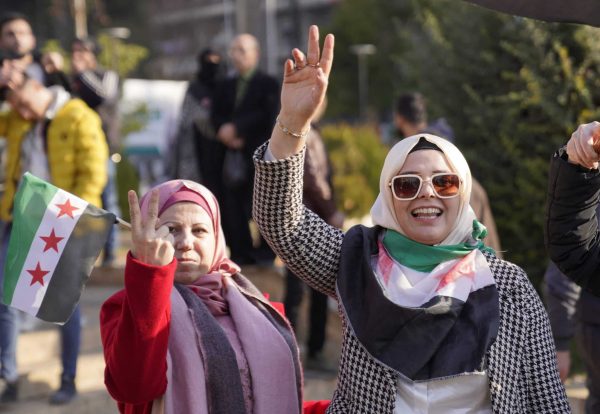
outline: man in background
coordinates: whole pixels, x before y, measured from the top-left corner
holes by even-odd
[[[239,264],[271,264],[274,258],[274,254],[261,236],[255,231],[254,245],[250,227],[254,173],[252,157],[255,149],[269,138],[279,107],[279,85],[276,80],[258,69],[260,49],[257,39],[249,34],[240,34],[234,38],[230,46],[229,55],[236,71],[235,75],[228,78],[217,85],[213,102],[212,119],[217,138],[222,144],[220,153],[216,154],[224,167],[221,191],[216,194],[222,206],[223,228],[231,253],[231,259]],[[227,162],[235,158],[235,163]]]
[[[79,99],[73,99],[65,89],[59,86],[47,88],[38,81],[25,76],[20,84],[10,83],[0,76],[0,85],[12,110],[0,116],[0,135],[6,138],[5,190],[0,201],[0,219],[3,224],[0,247],[0,283],[3,278],[4,263],[11,228],[13,199],[23,174],[27,171],[97,206],[101,204],[101,193],[107,181],[106,165],[108,156],[108,150],[98,115]],[[69,320],[60,327],[62,351],[61,355],[63,371],[59,390],[50,397],[50,404],[68,404],[76,395],[75,378],[81,331],[81,307],[77,306]],[[7,384],[2,396],[2,402],[16,402],[18,393],[18,376],[13,380],[3,372]],[[16,342],[16,329],[8,333],[15,336],[8,337],[4,332],[0,332],[0,338]],[[16,360],[11,367],[16,372]]]
[[[72,63],[73,75],[72,88],[73,94],[81,99],[92,109],[98,113],[102,122],[102,126],[109,148],[110,154],[117,153],[120,149],[120,120],[118,111],[119,89],[119,76],[115,71],[102,68],[99,64],[97,58],[100,51],[99,47],[95,41],[89,38],[75,39],[72,45]],[[114,162],[109,158],[108,163],[108,181],[102,193],[102,207],[118,216],[120,215],[117,199],[115,176],[116,170]],[[105,244],[102,262],[102,266],[112,266],[115,258],[117,235],[117,229],[114,225]]]
[[[69,91],[70,87],[68,79],[62,71],[55,71],[52,73],[47,73],[41,61],[42,57],[36,50],[36,39],[33,33],[31,25],[25,15],[15,12],[6,12],[0,18],[0,54],[2,58],[2,65],[4,70],[6,70],[5,65],[9,63],[13,67],[17,68],[29,78],[34,79],[46,86],[59,85]]]

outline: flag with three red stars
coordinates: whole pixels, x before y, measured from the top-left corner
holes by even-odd
[[[5,304],[22,310],[43,320],[62,324],[68,320],[79,300],[85,284],[89,278],[94,264],[108,236],[110,228],[115,222],[116,218],[114,214],[101,209],[26,172],[21,182],[14,200],[13,222],[4,272],[4,295],[2,299]]]

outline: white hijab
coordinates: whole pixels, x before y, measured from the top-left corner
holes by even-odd
[[[458,148],[447,140],[431,134],[417,134],[402,140],[393,146],[386,157],[380,178],[380,192],[371,209],[373,223],[406,235],[397,220],[395,213],[391,189],[388,185],[392,177],[394,177],[402,167],[409,153],[422,137],[440,148],[453,172],[457,173],[461,179],[459,212],[455,223],[450,233],[439,245],[449,245],[462,243],[470,238],[473,228],[473,220],[477,219],[469,203],[472,185],[472,180],[468,163]]]

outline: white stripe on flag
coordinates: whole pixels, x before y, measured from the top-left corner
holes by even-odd
[[[16,286],[11,305],[32,315],[37,315],[63,250],[72,232],[88,203],[78,197],[59,189],[48,206],[32,243]],[[53,229],[56,236],[63,238],[58,244],[58,252],[52,248],[44,252],[45,243],[41,236],[46,237],[50,235]],[[56,205],[63,204],[69,199],[71,205],[77,209],[73,211],[73,219],[67,215],[57,216],[61,209]],[[43,276],[43,285],[37,282],[32,285],[33,276],[28,272],[37,268],[39,263],[39,269],[49,272]]]

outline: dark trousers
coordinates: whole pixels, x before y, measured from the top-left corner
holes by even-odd
[[[310,293],[309,321],[308,342],[308,353],[309,357],[313,357],[323,350],[326,336],[326,328],[328,309],[327,305],[328,301],[327,296],[306,285],[302,280],[286,268],[286,288],[284,301],[284,305],[286,316],[296,332],[297,323],[300,305],[304,294],[305,287],[309,289]]]
[[[261,235],[259,245],[254,248],[249,223],[251,217],[252,205],[253,181],[235,188],[223,186],[221,193],[222,197],[221,203],[222,221],[221,220],[226,242],[230,249],[230,255],[232,260],[239,265],[272,263],[275,257],[275,255]]]
[[[77,361],[80,349],[81,335],[81,305],[78,304],[68,321],[60,327],[61,341],[62,348],[61,351],[61,358],[63,367],[62,378],[74,379],[76,375]]]
[[[595,414],[600,413],[600,325],[579,321],[577,323],[577,332],[576,336],[578,348],[585,365],[587,377],[586,383],[589,393],[588,397],[585,404],[585,414]]]
[[[226,242],[230,249],[230,255],[232,260],[239,265],[250,264],[254,264],[252,240],[249,225],[249,220],[251,216],[251,185],[245,185],[235,188],[222,187],[222,224]]]

